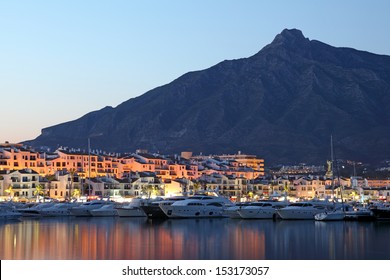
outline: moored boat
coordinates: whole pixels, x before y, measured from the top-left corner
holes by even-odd
[[[351,210],[349,210],[345,212],[345,220],[367,221],[370,221],[375,219],[375,217],[373,213],[369,208],[361,206],[356,207],[356,206]]]
[[[41,215],[42,216],[49,217],[66,216],[70,216],[70,209],[79,205],[75,203],[57,203],[53,205],[53,206],[41,209],[40,213]]]
[[[225,213],[227,217],[234,219],[241,219],[241,217],[238,212],[241,208],[247,206],[251,204],[248,202],[238,202],[230,206],[226,207],[224,210],[224,215]]]
[[[283,219],[288,220],[301,219],[305,219],[314,220],[314,216],[319,213],[321,213],[331,209],[331,205],[326,203],[316,203],[308,201],[303,201],[305,202],[298,202],[290,204],[290,205],[283,208],[277,210],[278,215]]]
[[[19,209],[18,210],[22,215],[24,217],[40,217],[41,215],[41,211],[46,208],[52,207],[55,204],[51,202],[47,203],[39,203],[35,204],[30,207]]]
[[[336,210],[321,212],[322,213],[315,214],[314,219],[317,221],[337,221],[344,220],[345,218],[345,211],[344,211],[341,209],[334,209]]]
[[[174,197],[166,198],[161,201],[157,201],[149,202],[145,204],[140,206],[141,208],[149,219],[167,219],[168,217],[161,208],[160,205],[165,206],[172,205],[174,202],[187,199],[189,197],[181,196],[176,196]]]
[[[13,207],[6,205],[0,205],[0,220],[15,220],[19,219],[22,215],[20,212],[16,211]]]
[[[170,218],[188,218],[223,217],[227,217],[223,210],[228,206],[231,206],[233,203],[228,199],[224,197],[219,196],[199,195],[195,195],[187,199],[175,202],[170,205],[164,205],[160,203],[160,207],[166,215]]]
[[[82,216],[92,216],[90,212],[90,210],[96,209],[108,204],[112,204],[113,203],[109,201],[99,200],[91,200],[93,201],[86,202],[80,205],[81,206],[74,207],[70,209],[70,214],[73,216],[79,217]]]
[[[239,216],[244,219],[276,219],[278,215],[277,210],[287,206],[288,202],[286,201],[281,201],[268,200],[264,201],[261,201],[255,202],[247,206],[245,206],[241,207],[238,211]]]
[[[138,206],[132,206],[131,204],[127,204],[127,205],[118,206],[114,209],[116,210],[119,217],[146,217],[146,215],[144,211]]]
[[[390,204],[386,203],[377,205],[376,206],[371,208],[371,210],[375,218],[379,220],[389,220],[390,218]]]
[[[102,217],[117,216],[118,214],[117,208],[116,210],[114,204],[106,204],[101,207],[94,209],[89,210],[91,216],[96,217]]]

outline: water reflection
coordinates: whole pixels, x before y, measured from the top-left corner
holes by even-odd
[[[390,245],[388,241],[390,234],[390,223],[370,222],[365,223],[349,222],[282,221],[261,220],[203,219],[184,219],[160,221],[143,218],[44,218],[40,219],[25,219],[19,222],[0,223],[0,259],[16,259],[105,260],[152,259],[162,259],[166,260],[185,259],[300,259],[390,259]]]

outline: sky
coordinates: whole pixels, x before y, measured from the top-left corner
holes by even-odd
[[[269,43],[285,28],[296,28],[301,30],[306,38],[318,40],[337,47],[350,47],[379,54],[390,55],[390,1],[336,0],[319,1],[305,0],[284,1],[238,0],[171,0],[167,1],[137,0],[45,0],[0,0],[0,142],[19,142],[36,138],[43,128],[76,119],[90,112],[109,106],[115,107],[126,100],[140,95],[156,87],[169,83],[187,72],[205,69],[227,59],[235,59],[252,56]]]

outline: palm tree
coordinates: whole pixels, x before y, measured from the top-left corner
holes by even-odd
[[[77,188],[75,188],[72,193],[71,196],[74,197],[79,198],[81,193],[79,189]]]
[[[143,186],[142,191],[142,193],[144,193],[148,195],[148,199],[150,198],[152,194],[156,194],[157,192],[157,187],[153,185],[150,184],[146,186]]]
[[[7,192],[9,196],[9,200],[13,199],[12,198],[12,195],[14,191],[13,190],[13,186],[11,185],[9,185],[7,189],[5,190],[6,194]]]
[[[195,182],[193,185],[194,194],[195,194],[200,190],[202,186],[200,182]]]
[[[42,185],[38,184],[35,189],[34,194],[36,197],[37,201],[39,200],[39,196],[42,195],[44,195],[44,187]]]
[[[285,181],[284,186],[284,190],[287,196],[289,193],[289,186],[287,181]]]
[[[72,170],[71,168],[69,172],[70,176],[70,183],[69,190],[69,194],[72,194],[72,189],[74,181],[74,178],[75,170],[73,167]],[[71,195],[70,196],[71,198]]]

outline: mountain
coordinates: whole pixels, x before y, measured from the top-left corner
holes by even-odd
[[[285,29],[268,45],[251,57],[224,61],[204,70],[187,73],[170,83],[149,91],[138,97],[130,99],[115,108],[108,107],[87,114],[79,119],[43,129],[41,135],[34,140],[25,142],[33,146],[50,146],[86,147],[90,135],[92,147],[116,152],[133,151],[140,148],[163,153],[178,153],[185,151],[207,154],[232,153],[240,151],[262,157],[269,163],[324,163],[330,156],[330,135],[333,134],[335,154],[337,158],[367,161],[375,161],[388,158],[390,154],[390,56],[378,55],[349,48],[337,48],[318,41],[305,38],[301,31],[296,29]]]

